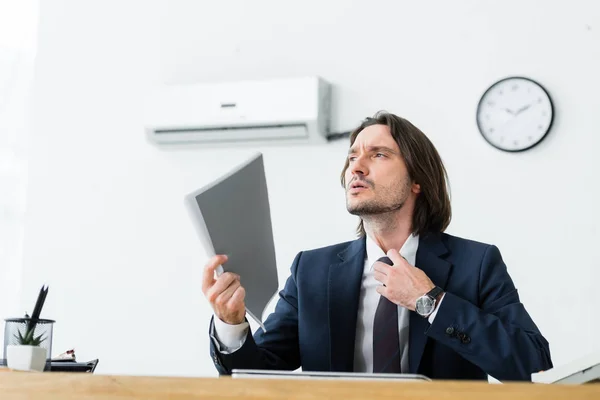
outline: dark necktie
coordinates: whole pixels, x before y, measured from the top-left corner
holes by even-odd
[[[400,373],[401,369],[399,341],[398,312],[398,306],[383,296],[381,296],[379,301],[374,320],[373,337],[373,373]],[[393,265],[392,261],[387,257],[381,257],[378,261],[383,262],[389,265]]]

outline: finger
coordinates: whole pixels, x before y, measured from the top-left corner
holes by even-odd
[[[388,293],[387,288],[384,286],[377,286],[376,289],[377,292],[381,295],[387,298],[386,294]]]
[[[396,266],[406,265],[408,264],[405,258],[402,256],[400,254],[397,250],[391,249],[387,251],[387,255],[392,261],[395,267]]]
[[[207,297],[210,302],[215,302],[219,295],[225,291],[234,281],[239,280],[239,275],[229,272],[228,272],[221,275],[216,281],[212,287],[208,290]]]
[[[217,280],[213,286],[210,290],[211,293],[212,291],[215,298],[222,293],[234,282],[240,280],[240,276],[231,272],[225,272],[224,274],[217,278]]]
[[[234,308],[239,305],[244,303],[245,295],[245,291],[244,287],[240,285],[235,291],[231,297],[227,305],[232,308]]]
[[[241,285],[239,281],[240,280],[235,280],[217,297],[215,301],[215,305],[220,308],[225,307],[235,292]]]
[[[208,290],[212,287],[215,282],[214,274],[217,267],[221,265],[227,261],[227,256],[223,255],[217,255],[210,258],[206,264],[204,268],[202,287],[203,292],[206,294]]]
[[[380,272],[377,272],[377,270],[374,274],[374,278],[379,282],[380,282],[385,285],[386,285],[388,278],[388,276]]]
[[[392,266],[389,265],[379,261],[374,264],[373,263],[373,267],[374,271],[387,275],[392,267]]]

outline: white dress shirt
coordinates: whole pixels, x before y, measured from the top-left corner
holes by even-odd
[[[366,242],[366,259],[365,259],[360,293],[356,331],[354,358],[354,372],[373,372],[373,330],[375,313],[380,297],[376,289],[381,283],[375,280],[373,265],[379,258],[387,256],[382,249],[367,235]],[[241,348],[245,341],[249,327],[247,322],[237,325],[231,325],[224,322],[215,316],[213,336],[219,351],[225,354],[230,354]],[[401,355],[401,372],[408,372],[409,321],[410,311],[402,306],[398,306],[398,324]],[[411,234],[399,252],[411,265],[415,265],[416,255],[419,243],[419,236]],[[432,323],[443,300],[443,296],[435,310],[427,319]]]

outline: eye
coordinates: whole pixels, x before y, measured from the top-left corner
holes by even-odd
[[[349,162],[351,162],[355,160],[356,158],[356,156],[349,156],[348,158]]]
[[[382,158],[386,157],[385,154],[381,153],[376,153],[375,157]]]

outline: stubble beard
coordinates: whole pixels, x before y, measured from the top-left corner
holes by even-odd
[[[394,188],[386,187],[379,188],[377,193],[375,186],[371,184],[369,190],[371,190],[377,195],[373,198],[351,203],[348,194],[346,204],[348,212],[353,215],[356,215],[362,218],[392,213],[401,209],[405,204],[408,198],[410,191],[410,182],[402,182],[401,184],[402,190],[398,192],[396,184]]]

